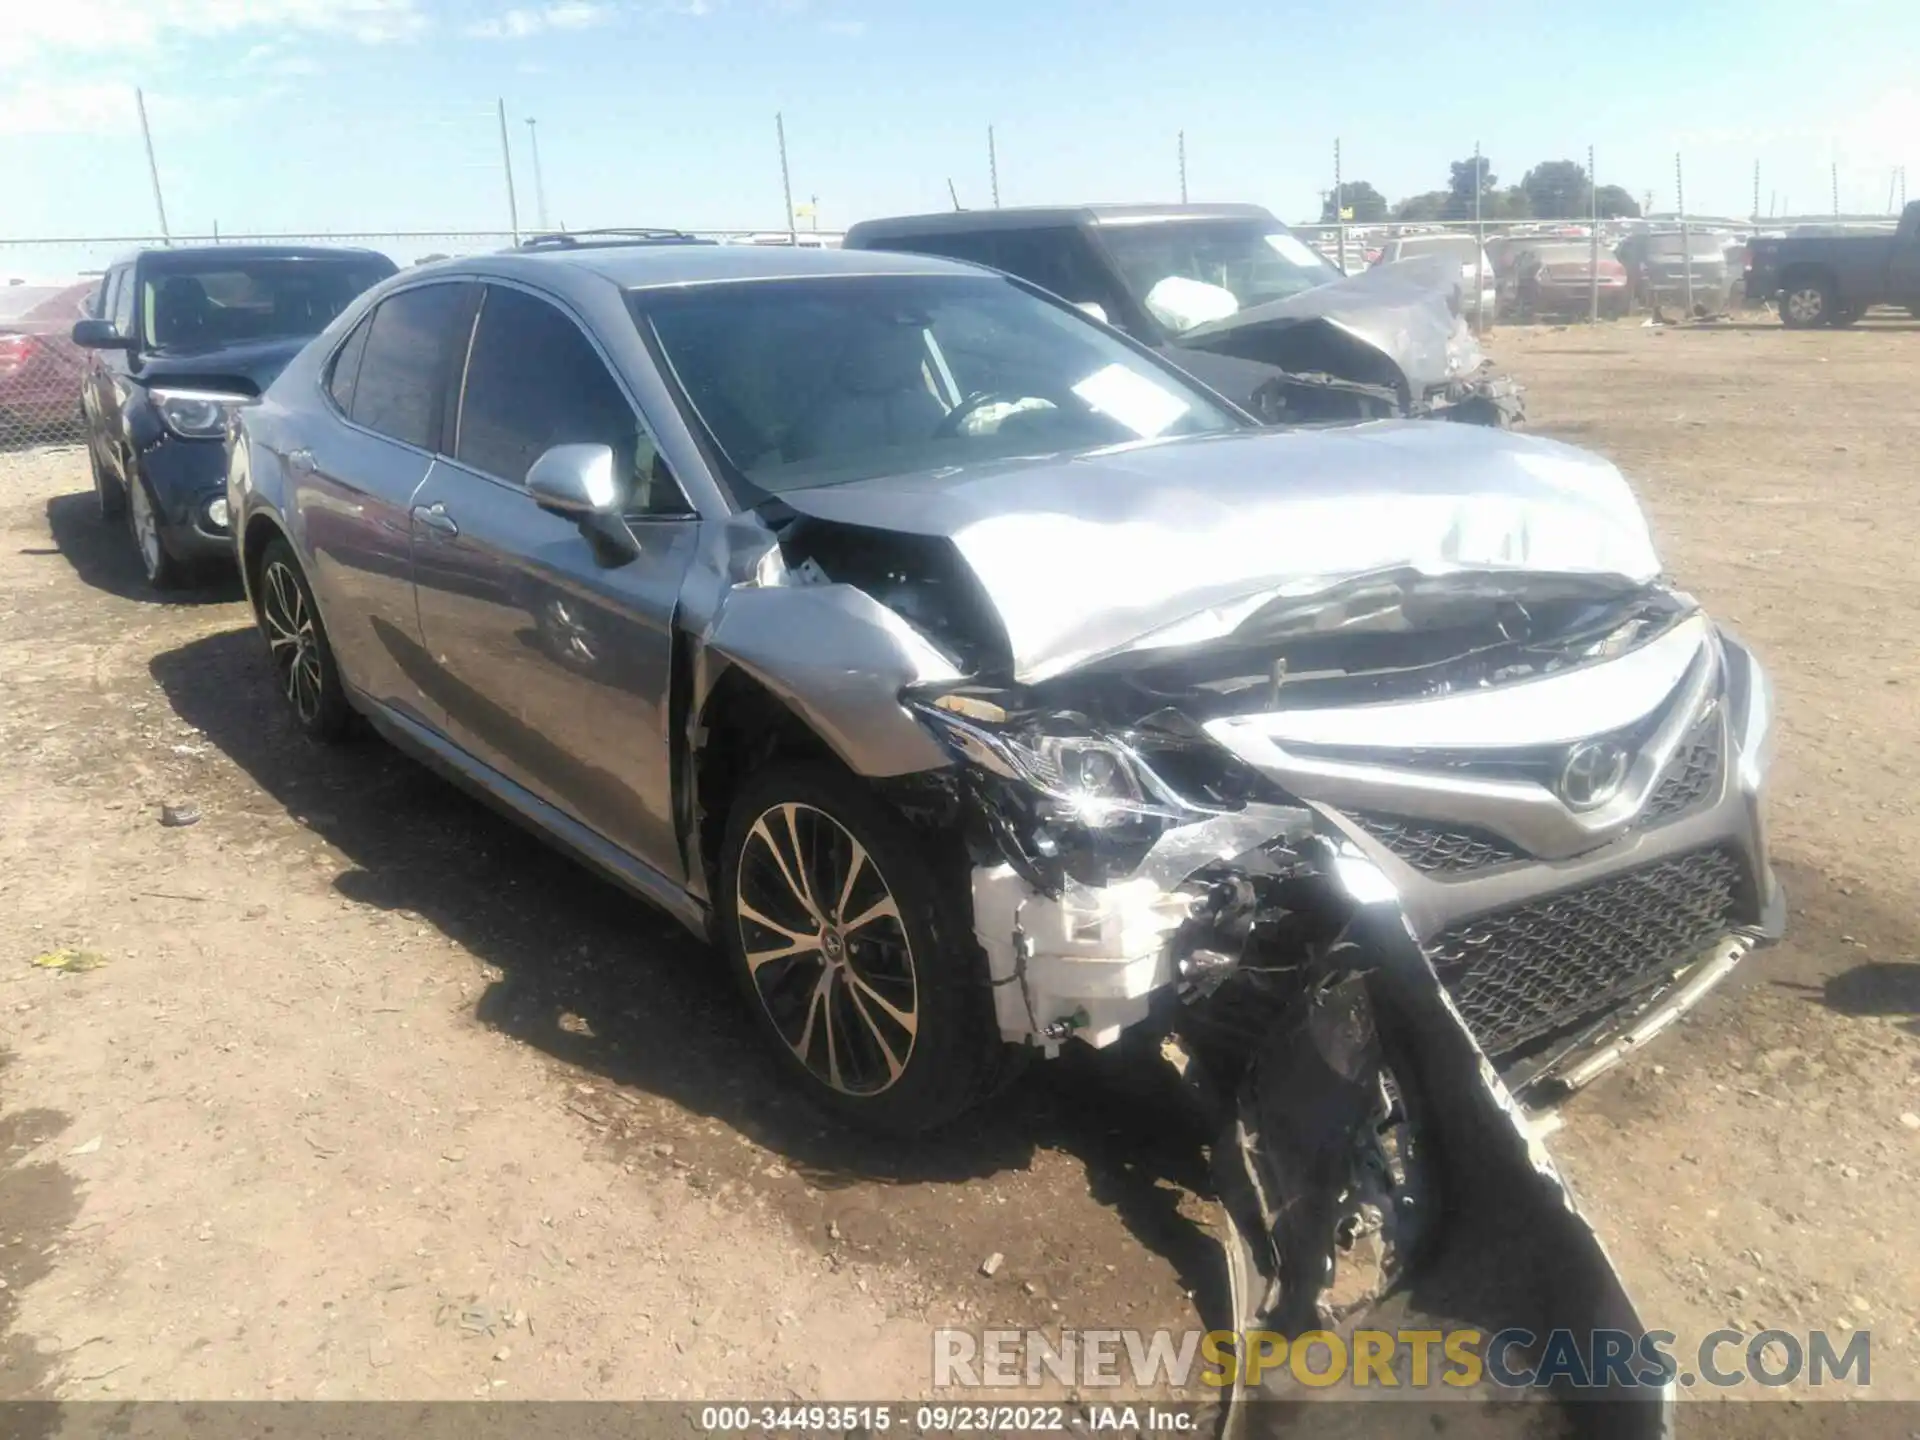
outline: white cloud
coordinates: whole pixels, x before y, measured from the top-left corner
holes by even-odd
[[[66,59],[89,59],[152,51],[167,43],[257,32],[278,35],[295,32],[342,37],[373,45],[410,38],[428,28],[418,0],[62,0],[58,3],[8,3],[5,24],[0,26],[0,69],[40,67]]]
[[[867,22],[860,20],[830,20],[823,23],[822,29],[831,34],[856,40],[867,33]]]
[[[128,86],[95,82],[48,83],[36,79],[0,91],[0,135],[98,134],[103,135],[130,135],[138,131],[133,93]]]
[[[579,31],[603,24],[612,17],[610,6],[579,0],[557,0],[559,2],[536,8],[513,8],[498,16],[477,22],[465,28],[468,35],[488,39],[523,39],[548,31]]]

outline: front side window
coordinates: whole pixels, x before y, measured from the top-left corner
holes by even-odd
[[[1112,255],[1131,295],[1163,324],[1177,333],[1343,278],[1341,271],[1295,236],[1270,222],[1247,220],[1175,221],[1101,225],[1099,239]]]
[[[448,356],[467,287],[459,283],[438,283],[402,291],[382,300],[373,314],[353,390],[349,414],[356,423],[397,440],[428,450],[437,446]]]
[[[784,491],[983,460],[1078,451],[1143,440],[1221,432],[1245,423],[1202,391],[1075,313],[1001,278],[982,276],[850,276],[769,281],[634,293],[635,316],[651,331],[692,410],[752,499]]]
[[[109,317],[118,333],[125,337],[132,337],[134,332],[133,272],[125,267],[113,272],[110,277],[107,301]]]
[[[455,445],[455,457],[470,468],[518,485],[539,455],[556,444],[605,444],[614,451],[616,474],[628,477],[630,514],[683,514],[687,508],[652,440],[602,358],[572,319],[548,301],[509,286],[487,287],[468,361]]]
[[[155,267],[140,288],[141,315],[149,348],[160,350],[193,350],[261,340],[309,337],[318,334],[359,294],[394,271],[392,265],[369,258],[289,258],[171,262]]]

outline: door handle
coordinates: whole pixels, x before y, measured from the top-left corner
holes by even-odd
[[[286,461],[288,468],[297,475],[312,475],[317,468],[315,458],[310,450],[303,448],[297,448],[287,452]]]
[[[446,536],[456,536],[460,533],[458,524],[447,512],[443,503],[437,502],[431,505],[417,505],[412,507],[411,514],[414,520],[426,527]]]

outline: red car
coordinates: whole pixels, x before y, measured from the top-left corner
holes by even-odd
[[[62,287],[17,285],[0,288],[0,444],[78,436],[81,428],[80,395],[86,356],[69,338],[74,322],[84,317],[98,281],[84,281]]]

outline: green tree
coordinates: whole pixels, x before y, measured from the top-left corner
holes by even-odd
[[[1626,189],[1617,185],[1605,185],[1598,187],[1595,199],[1601,218],[1639,218],[1642,212],[1639,204]]]
[[[1589,208],[1588,176],[1584,167],[1571,160],[1557,160],[1540,163],[1526,172],[1518,188],[1525,193],[1533,216],[1543,219],[1567,219],[1587,216]]]
[[[1351,212],[1349,219],[1356,223],[1377,223],[1388,218],[1389,207],[1386,198],[1369,182],[1362,180],[1343,182],[1339,192],[1340,204]],[[1335,213],[1335,194],[1330,190],[1324,199],[1320,219],[1323,224],[1335,224],[1340,217]]]
[[[1451,191],[1439,190],[1427,192],[1404,198],[1392,207],[1391,218],[1397,221],[1411,223],[1422,223],[1434,221],[1444,218],[1453,199]]]
[[[1471,219],[1475,211],[1476,171],[1478,176],[1478,189],[1481,200],[1481,212],[1484,216],[1487,210],[1486,198],[1494,193],[1498,178],[1491,173],[1489,160],[1483,156],[1451,162],[1448,188],[1449,196],[1446,219]]]

